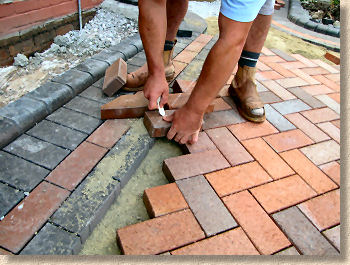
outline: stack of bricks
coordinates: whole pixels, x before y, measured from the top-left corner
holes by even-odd
[[[196,144],[183,146],[184,155],[167,159],[163,162],[163,172],[171,184],[150,188],[144,191],[144,203],[151,219],[143,222],[127,226],[117,230],[117,241],[124,255],[145,254],[176,255],[339,255],[340,247],[340,107],[340,88],[339,67],[330,65],[318,60],[310,60],[298,54],[288,55],[278,50],[265,48],[258,64],[257,79],[258,90],[265,104],[267,120],[259,124],[250,123],[241,118],[227,92],[227,88],[223,88],[214,105],[214,111],[205,115],[203,127]],[[179,93],[188,93],[192,90],[196,81],[177,80],[172,88]],[[189,63],[196,56],[195,52],[188,50],[175,57],[183,63]]]

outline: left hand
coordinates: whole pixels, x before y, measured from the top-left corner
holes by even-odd
[[[173,123],[166,137],[170,140],[173,139],[181,144],[187,144],[185,143],[193,144],[198,141],[198,137],[199,133],[202,123],[203,118],[203,114],[199,114],[189,109],[185,106],[175,111],[172,115],[163,117],[163,120]]]

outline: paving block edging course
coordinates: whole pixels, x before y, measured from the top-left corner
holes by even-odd
[[[118,44],[103,50],[99,53],[87,59],[77,66],[69,70],[47,82],[22,97],[0,109],[0,148],[4,147],[44,118],[63,105],[90,86],[102,77],[109,66],[120,57],[126,61],[139,52],[143,50],[142,42],[138,33],[133,36],[126,38]]]
[[[308,11],[302,8],[301,4],[299,0],[290,0],[289,2],[288,15],[288,19],[297,25],[316,32],[340,38],[340,29],[332,27],[332,26],[325,25],[321,23],[317,23],[309,19]]]

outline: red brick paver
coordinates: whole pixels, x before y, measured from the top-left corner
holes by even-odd
[[[335,91],[339,92],[340,90],[340,85],[333,81],[329,79],[322,75],[316,75],[312,77],[314,78],[328,87]]]
[[[289,78],[279,79],[275,81],[280,84],[282,87],[287,88],[302,86],[305,86],[309,84],[304,80],[298,77],[291,77],[293,78]]]
[[[192,243],[204,238],[204,234],[190,210],[183,210],[185,211],[178,212],[148,220],[144,222],[128,226],[117,230],[117,238],[123,254],[128,255],[147,255],[158,254],[177,248],[181,247],[187,244]]]
[[[0,246],[1,246],[15,253],[17,253],[33,236],[42,226],[52,214],[69,195],[68,191],[51,184],[44,181],[38,186],[21,202],[13,209],[6,216],[0,223]]]
[[[71,191],[82,181],[93,168],[102,158],[106,154],[108,149],[100,147],[96,145],[86,142],[84,142],[79,146],[64,160],[50,173],[46,180],[56,184],[67,189]]]
[[[225,197],[223,200],[229,210],[237,221],[247,234],[257,248],[262,254],[267,255],[271,254],[291,245],[289,241],[280,229],[276,225],[248,191],[242,191],[242,192]]]
[[[272,213],[294,205],[315,196],[316,192],[311,189],[298,175],[295,175],[285,178],[253,188],[251,191],[253,195],[259,202],[262,206],[268,213]]]
[[[329,192],[325,194],[309,200],[303,203],[298,206],[302,211],[312,222],[317,228],[321,231],[336,225],[340,223],[340,191],[338,188],[337,190]]]
[[[265,80],[267,81],[262,81],[262,84],[279,97],[284,100],[286,100],[295,99],[296,97],[286,89],[276,82],[277,81],[271,80]]]
[[[170,253],[173,255],[259,255],[259,253],[254,246],[250,241],[241,228],[237,228],[209,238],[205,239],[179,249],[175,250]]]
[[[197,153],[205,151],[213,150],[217,149],[217,148],[214,143],[213,143],[205,132],[200,132],[199,135],[198,140],[197,142],[193,144],[189,144],[187,143],[184,147],[184,148],[186,151],[186,153]]]
[[[188,208],[188,206],[181,192],[175,183],[171,183],[169,184],[155,187],[148,189],[144,190],[143,200],[149,215],[152,218],[178,211]]]
[[[272,181],[270,177],[259,164],[255,161],[234,167],[229,168],[207,174],[205,176],[211,185],[220,197],[226,196],[230,194],[250,188]]]
[[[321,170],[325,173],[334,181],[339,185],[340,185],[340,166],[337,162],[333,161],[323,165],[319,166]]]
[[[266,120],[262,123],[257,123],[247,122],[233,125],[226,127],[240,140],[244,140],[259,137],[268,135],[276,133],[278,133],[278,130]]]
[[[314,85],[310,86],[304,86],[302,89],[311,95],[319,95],[326,94],[334,92],[333,90],[328,87],[324,85]]]
[[[325,123],[320,123],[316,125],[323,130],[326,133],[333,139],[338,143],[340,143],[340,129],[330,122],[323,122]]]
[[[304,116],[309,120],[314,123],[318,123],[322,122],[331,121],[337,119],[339,119],[339,115],[335,112],[332,110],[328,108],[323,108],[319,109],[315,109],[302,112],[300,113]]]

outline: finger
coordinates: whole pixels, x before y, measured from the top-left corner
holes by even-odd
[[[183,138],[184,134],[178,133],[177,133],[174,139],[176,142],[180,142],[181,138]]]
[[[180,144],[187,144],[185,143],[189,142],[189,137],[190,136],[186,135],[182,137],[180,141]]]
[[[194,133],[191,137],[190,143],[193,144],[197,142],[199,137],[199,131],[198,131]]]
[[[158,109],[157,102],[157,98],[150,96],[149,101],[149,102],[148,106],[149,110],[153,110]]]
[[[172,126],[168,132],[167,134],[167,138],[170,140],[173,139],[176,134],[176,131],[174,127]]]
[[[172,122],[172,121],[174,117],[174,113],[172,114],[167,116],[163,116],[163,120],[167,121],[168,122]]]
[[[162,107],[168,102],[168,98],[169,92],[168,90],[166,91],[162,94],[160,103],[160,107]]]

